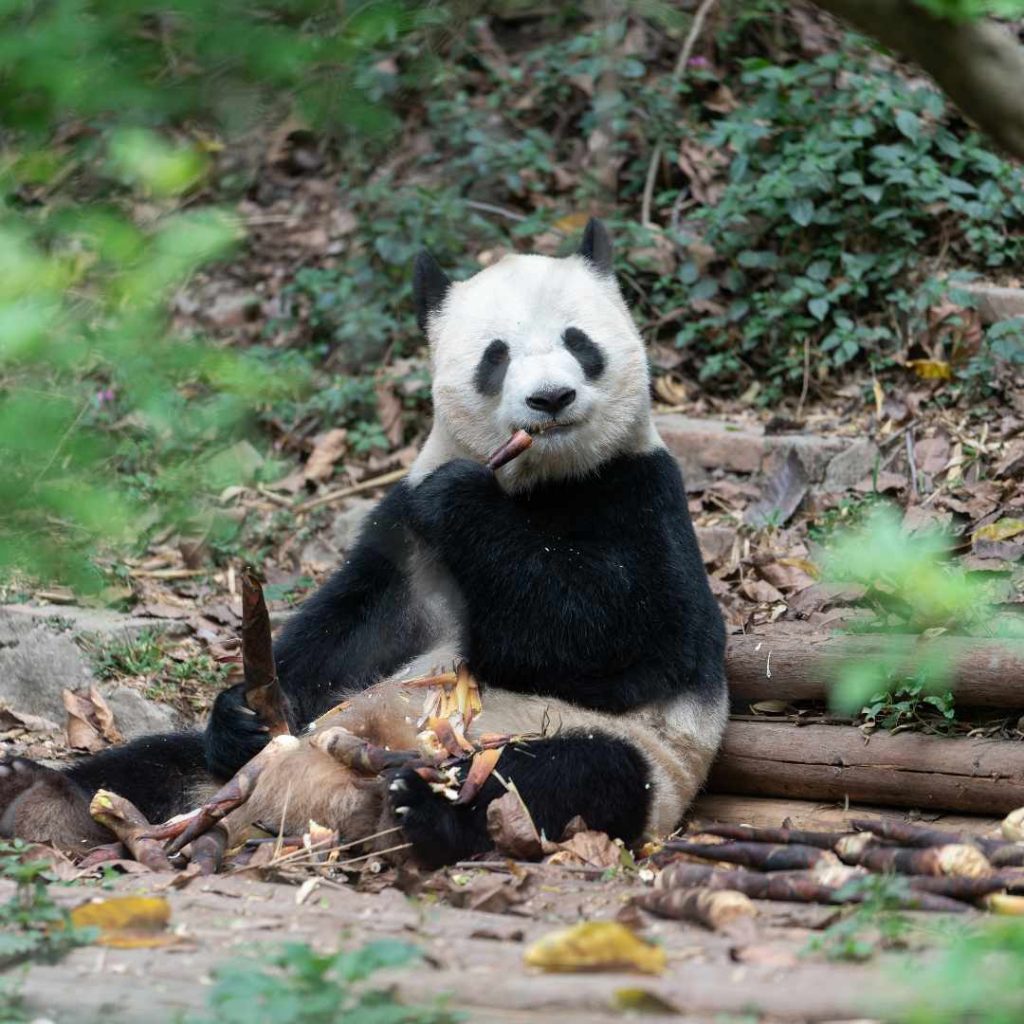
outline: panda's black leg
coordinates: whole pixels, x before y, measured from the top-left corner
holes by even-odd
[[[581,816],[588,826],[631,843],[641,835],[651,806],[650,771],[647,762],[631,742],[598,732],[568,734],[507,747],[495,771],[472,804],[458,807],[437,794],[411,768],[397,773],[389,785],[389,800],[418,861],[431,868],[466,858],[491,848],[486,819],[487,805],[506,791],[496,775],[515,784],[538,829],[549,839],[558,840],[572,817]]]
[[[220,692],[214,703],[204,733],[204,749],[207,767],[213,775],[224,780],[231,778],[240,767],[254,757],[269,741],[269,733],[255,712],[246,705],[244,697],[244,684],[239,684]]]

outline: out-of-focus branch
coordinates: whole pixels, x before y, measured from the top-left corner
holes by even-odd
[[[1005,28],[993,21],[954,22],[936,17],[910,0],[816,0],[817,5],[875,38],[901,55],[911,59],[932,76],[953,102],[998,144],[1015,157],[1024,160],[1024,50]]]

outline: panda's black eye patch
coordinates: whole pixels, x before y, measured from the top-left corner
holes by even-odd
[[[474,383],[476,388],[483,396],[494,396],[500,393],[509,362],[509,352],[508,345],[500,339],[494,339],[486,348],[477,366],[474,376]]]
[[[582,367],[585,377],[589,380],[597,379],[604,372],[606,364],[604,355],[596,343],[583,331],[574,327],[569,327],[563,332],[562,340],[569,352],[575,357]]]

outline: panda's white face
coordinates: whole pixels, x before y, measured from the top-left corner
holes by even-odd
[[[536,480],[582,475],[614,455],[651,447],[648,372],[642,342],[612,275],[601,274],[580,256],[557,259],[543,256],[513,255],[450,288],[428,324],[433,370],[435,428],[413,473],[413,481],[440,462],[457,455],[483,460],[520,427],[536,435],[532,448],[502,471],[502,479],[513,488]]]

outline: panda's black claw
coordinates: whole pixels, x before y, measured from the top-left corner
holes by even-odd
[[[425,867],[432,869],[452,863],[485,849],[490,845],[484,832],[484,841],[481,847],[478,825],[468,808],[458,807],[433,791],[428,783],[411,768],[397,772],[387,788],[392,813],[400,823],[405,837],[412,845],[413,856]]]

